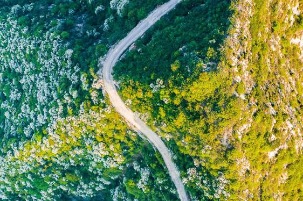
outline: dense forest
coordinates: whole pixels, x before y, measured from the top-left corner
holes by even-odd
[[[48,124],[58,117],[64,117],[70,114],[76,114],[82,102],[91,100],[92,91],[89,87],[95,79],[93,75],[97,70],[98,58],[106,53],[110,46],[125,35],[128,31],[150,12],[150,11],[162,1],[146,3],[146,7],[141,7],[139,2],[128,3],[123,1],[82,1],[78,3],[69,1],[35,1],[31,2],[15,0],[1,3],[0,8],[2,14],[1,19],[1,65],[1,99],[3,103],[1,109],[2,114],[9,111],[9,115],[1,116],[0,136],[8,137],[15,136],[20,140],[31,137],[37,131],[42,131],[44,126]],[[7,143],[7,139],[2,141]]]
[[[109,105],[102,92],[100,83],[96,74],[98,59],[105,54],[112,44],[121,38],[152,10],[165,1],[151,1],[142,6],[140,1],[81,1],[77,2],[67,1],[1,1],[0,34],[0,132],[1,139],[0,176],[0,200],[135,200],[168,200],[177,199],[177,195],[160,156],[156,153],[148,142],[144,141],[131,131]]]
[[[193,161],[196,167],[191,171],[195,173],[188,182],[189,191],[194,195],[200,196],[202,188],[197,188],[198,183],[203,185],[206,171],[210,178],[215,178],[222,183],[222,179],[227,180],[225,189],[228,200],[303,200],[302,187],[302,135],[302,51],[302,2],[277,0],[273,1],[251,1],[241,0],[232,2],[230,6],[228,1],[207,1],[201,6],[197,1],[197,7],[190,12],[175,12],[172,18],[167,17],[146,36],[135,44],[135,48],[123,58],[116,68],[116,77],[120,82],[120,92],[125,101],[128,101],[133,109],[139,111],[149,124],[159,132],[175,152],[181,152],[177,162],[186,165]],[[231,11],[233,16],[229,17]]]
[[[302,131],[303,87],[302,65],[303,61],[303,3],[299,0],[183,0],[175,9],[166,15],[129,48],[114,69],[114,75],[119,93],[127,105],[141,117],[164,141],[171,151],[191,200],[303,200],[303,159],[302,155],[303,143]],[[104,92],[98,74],[98,61],[142,19],[166,0],[81,0],[77,1],[61,0],[3,0],[0,4],[0,200],[178,200],[178,195],[160,155],[146,140],[140,138],[115,111]]]

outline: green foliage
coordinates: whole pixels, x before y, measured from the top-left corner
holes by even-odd
[[[7,101],[14,90],[18,90],[21,94],[20,100],[13,102],[13,111],[4,115],[5,111],[0,108],[1,163],[0,184],[0,199],[17,200],[100,200],[100,197],[111,199],[116,189],[119,200],[132,199],[139,196],[141,200],[154,200],[177,199],[172,182],[168,179],[169,175],[165,171],[162,160],[158,160],[152,147],[146,142],[139,139],[119,120],[120,116],[111,111],[100,90],[92,87],[93,83],[97,81],[98,59],[108,51],[109,47],[119,40],[153,9],[166,0],[148,1],[131,1],[125,6],[120,14],[116,8],[111,8],[111,1],[106,0],[80,1],[39,0],[35,1],[12,0],[0,2],[0,10],[1,36],[6,37],[1,43],[0,80],[0,106],[6,105]],[[46,122],[42,125],[32,124],[31,119],[22,117],[24,105],[28,105],[31,118],[38,120],[35,115],[48,112],[54,114],[55,118],[46,115]],[[24,73],[34,80],[42,80],[51,85],[51,92],[45,89],[43,85],[31,84],[31,90],[25,90],[20,81]],[[135,195],[132,194],[132,189],[126,188],[123,180],[134,180],[136,187],[141,180],[140,171],[144,169],[149,174],[142,186],[138,187]],[[44,94],[50,95],[46,108],[37,103],[36,93],[33,88]],[[6,115],[15,114],[14,118],[20,123],[14,133],[10,133],[7,129],[11,126]],[[140,168],[136,170],[138,177],[134,178],[131,172],[135,171],[126,164],[140,163]],[[93,126],[92,124],[96,119],[87,119],[87,115],[95,118],[102,110],[104,113]],[[104,146],[104,150],[108,155],[98,155],[98,146]],[[30,71],[17,69],[19,63],[23,67],[28,65],[32,67]],[[25,135],[26,129],[29,124],[32,130]],[[17,44],[18,48],[10,49],[10,45]],[[45,70],[51,62],[53,69]],[[39,74],[43,74],[43,78],[36,79]],[[58,82],[52,82],[52,78],[58,78]],[[25,96],[31,96],[25,104]],[[110,163],[114,157],[117,163]],[[51,37],[51,41],[44,38]],[[10,33],[12,37],[5,36]],[[52,130],[53,126],[57,129]]]
[[[197,1],[184,1],[172,14],[167,16],[135,44],[134,48],[122,59],[115,69],[115,77],[121,81],[121,94],[125,100],[130,99],[133,110],[146,114],[146,121],[166,138],[172,149],[176,144],[180,153],[190,156],[188,161],[198,159],[213,180],[222,172],[230,183],[226,187],[230,194],[229,200],[249,199],[247,200],[272,200],[276,199],[299,200],[302,196],[300,180],[302,171],[298,169],[302,156],[301,133],[303,120],[302,115],[302,60],[300,56],[302,49],[293,39],[301,37],[302,14],[294,14],[297,8],[302,13],[302,5],[287,1],[269,1],[255,0],[251,3],[241,0],[231,2],[232,17],[228,9],[229,1],[206,1],[203,6]],[[212,192],[187,183],[192,197],[199,194],[208,197],[207,192]],[[178,163],[186,169],[191,167],[183,164],[184,158],[179,158]],[[226,19],[230,19],[232,25],[227,32],[229,23]],[[297,178],[292,168],[297,170]],[[271,188],[273,183],[278,184]]]
[[[115,68],[115,77],[120,80],[121,94],[125,100],[130,99],[133,110],[151,115],[146,119],[150,126],[160,128],[163,136],[173,139],[167,142],[178,156],[177,163],[183,172],[185,178],[189,178],[188,186],[192,196],[201,199],[215,199],[214,195],[218,188],[214,175],[223,169],[219,161],[224,161],[215,152],[221,148],[220,142],[214,133],[222,133],[222,127],[235,123],[235,119],[238,119],[242,109],[234,108],[235,104],[243,104],[231,97],[225,101],[221,95],[226,89],[222,81],[228,76],[215,71],[221,55],[219,48],[225,37],[229,23],[227,19],[230,14],[228,1],[206,1],[202,6],[199,1],[190,2],[184,1],[177,9],[163,18],[152,30],[147,32],[143,38],[136,42],[134,47]],[[197,174],[201,176],[188,176],[188,169],[193,167],[193,158],[205,161]],[[217,148],[205,154],[204,148],[208,143]],[[200,179],[205,176],[209,180],[213,179],[213,185],[209,183],[203,183]],[[205,162],[215,170],[205,169]],[[224,197],[223,190],[219,195]],[[200,182],[202,185],[192,185]],[[222,16],[216,17],[219,12]],[[230,114],[234,115],[230,119]],[[213,175],[208,172],[212,171]]]
[[[115,76],[120,82],[121,95],[133,109],[142,113],[142,118],[166,140],[173,153],[192,200],[240,199],[255,200],[303,200],[302,181],[302,109],[303,97],[301,48],[294,41],[301,37],[303,22],[301,2],[297,9],[295,1],[277,0],[256,0],[250,1],[208,0],[184,0],[173,12],[166,16],[139,40],[115,68]],[[13,100],[14,105],[8,114],[0,108],[0,132],[3,157],[0,158],[0,196],[6,196],[10,200],[47,200],[43,194],[52,191],[51,198],[57,200],[73,200],[84,199],[99,200],[103,197],[110,198],[114,193],[118,200],[177,200],[176,194],[165,170],[160,155],[144,142],[135,137],[120,120],[118,115],[110,111],[100,91],[91,87],[97,79],[98,58],[106,53],[110,46],[118,41],[154,8],[166,0],[130,1],[122,10],[112,9],[109,0],[79,1],[41,0],[37,1],[12,0],[0,2],[0,23],[16,21],[22,41],[36,41],[31,49],[16,48],[25,55],[2,51],[1,60],[17,55],[18,59],[4,64],[18,63],[25,61],[36,68],[26,74],[33,75],[45,72],[38,58],[43,48],[45,61],[55,54],[51,51],[55,42],[42,46],[44,33],[61,42],[55,52],[61,62],[52,72],[70,65],[69,74],[60,73],[59,85],[54,88],[56,101],[47,103],[50,107],[59,108],[58,101],[62,111],[56,121],[47,118],[45,124],[35,127],[31,133],[24,135],[30,120],[19,116],[26,94],[31,96],[28,101],[28,108],[36,113],[43,111],[33,94],[25,91],[19,79],[20,73],[1,64],[0,106],[5,107],[13,91],[22,91],[19,101]],[[9,137],[5,132],[10,125],[8,117],[20,119],[20,124]],[[77,95],[72,90],[70,77],[73,73],[81,75],[81,83],[74,84]],[[56,74],[42,74],[46,81]],[[67,50],[72,50],[71,58],[65,59]],[[9,45],[3,39],[1,48]],[[50,123],[55,123],[55,130],[50,129]],[[5,29],[1,26],[1,33],[7,33]],[[99,188],[100,180],[105,188]],[[13,23],[6,26],[11,30]]]
[[[138,198],[142,196],[142,193],[138,188],[133,180],[129,180],[127,181],[126,181],[125,185],[127,192],[134,196],[136,198]]]

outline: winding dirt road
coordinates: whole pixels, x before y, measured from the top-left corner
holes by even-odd
[[[136,131],[140,133],[150,141],[153,145],[159,151],[163,158],[172,180],[176,187],[180,200],[185,201],[189,200],[186,193],[184,186],[180,178],[180,174],[172,160],[171,154],[166,146],[159,136],[154,132],[140,119],[128,108],[119,96],[115,87],[114,82],[112,75],[112,71],[114,66],[117,62],[122,54],[126,51],[129,46],[139,38],[156,22],[164,15],[173,9],[182,0],[170,0],[170,1],[158,7],[152,12],[133,29],[129,32],[127,36],[110,49],[104,61],[99,63],[101,75],[101,79],[103,79],[104,88],[108,95],[111,103],[117,111]]]

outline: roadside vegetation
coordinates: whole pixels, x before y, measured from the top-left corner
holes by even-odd
[[[0,134],[1,138],[0,175],[0,200],[133,200],[177,200],[177,194],[161,159],[148,142],[144,141],[131,131],[109,105],[102,92],[102,83],[98,82],[97,65],[99,57],[105,54],[111,45],[121,38],[162,1],[149,1],[143,8],[140,1],[81,1],[77,2],[67,1],[28,1],[14,0],[0,2],[1,15],[0,20],[0,54]]]
[[[135,43],[132,50],[128,53],[116,68],[116,77],[120,82],[120,92],[125,101],[147,121],[151,127],[158,131],[176,153],[180,153],[177,160],[184,168],[183,176],[190,175],[186,183],[193,197],[203,201],[205,196],[211,199],[228,197],[229,200],[298,200],[302,199],[302,170],[298,167],[302,167],[302,75],[302,4],[298,1],[275,1],[243,0],[230,3],[226,1],[205,1],[204,6],[200,3],[184,1],[182,6],[187,6],[188,10],[176,11],[163,20],[141,40]],[[208,177],[218,186],[226,186],[221,194],[212,192],[209,197],[206,193],[211,185],[207,181]]]
[[[31,2],[19,0],[1,2],[1,37],[1,89],[0,97],[1,105],[1,113],[6,114],[1,116],[0,136],[6,138],[1,142],[8,143],[7,137],[13,136],[20,141],[28,139],[37,131],[41,132],[55,119],[78,113],[81,103],[88,101],[93,102],[91,97],[93,90],[87,86],[91,86],[96,76],[98,58],[106,53],[109,47],[119,39],[123,38],[126,33],[162,1],[146,3],[146,7],[135,9],[140,6],[138,2],[118,1],[82,1],[78,2],[64,1],[43,1]]]
[[[224,189],[227,182],[222,173],[221,169],[214,169],[206,168],[206,164],[215,166],[219,157],[208,155],[211,147],[216,143],[216,138],[212,133],[212,122],[216,121],[215,114],[211,115],[213,110],[219,110],[218,102],[221,95],[219,91],[223,77],[217,73],[217,67],[221,57],[221,47],[227,36],[227,31],[230,24],[229,19],[231,14],[229,1],[205,1],[202,5],[201,1],[184,1],[171,13],[166,16],[133,45],[131,50],[114,69],[116,80],[119,81],[120,92],[126,103],[135,111],[139,112],[142,119],[148,122],[151,127],[162,136],[176,156],[176,162],[181,168],[183,178],[193,199],[216,199],[229,196]],[[235,104],[231,98],[226,104]],[[225,111],[227,116],[234,111]]]
[[[191,200],[302,200],[303,160],[302,154],[303,144],[302,132],[303,82],[302,70],[303,54],[302,36],[303,20],[303,3],[298,0],[184,0],[177,8],[162,19],[131,47],[114,69],[119,92],[127,104],[162,137],[172,152]],[[159,155],[148,142],[141,139],[123,122],[104,96],[97,74],[99,57],[104,56],[110,47],[125,36],[135,25],[164,0],[145,1],[133,0],[81,0],[77,1],[59,0],[5,0],[0,2],[0,189],[0,200],[177,200],[177,194]]]

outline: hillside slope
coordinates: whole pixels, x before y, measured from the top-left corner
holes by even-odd
[[[137,137],[117,115],[103,96],[100,83],[96,74],[98,58],[106,53],[112,44],[119,40],[153,9],[166,0],[146,1],[143,6],[141,1],[107,0],[62,1],[52,0],[29,1],[21,0],[0,1],[0,155],[0,200],[133,200],[174,200],[178,198],[177,193],[160,156],[148,142]]]
[[[303,156],[303,114],[303,1],[297,0],[183,0],[177,8],[158,22],[124,54],[114,69],[117,87],[127,106],[137,113],[162,139],[172,152],[172,158],[179,168],[182,180],[191,200],[303,200]],[[133,0],[83,0],[79,1],[59,0],[6,0],[0,2],[0,168],[0,200],[177,200],[177,194],[159,153],[154,151],[153,147],[133,133],[115,112],[102,92],[102,83],[98,81],[98,59],[152,10],[166,0],[149,1]]]
[[[302,109],[303,105],[302,76],[302,2],[277,0],[275,1],[241,0],[232,2],[230,7],[233,13],[230,19],[231,25],[228,31],[224,31],[224,14],[228,14],[223,2],[206,1],[203,5],[197,2],[187,14],[179,15],[175,21],[154,36],[148,35],[140,42],[136,43],[134,48],[117,67],[116,76],[120,81],[121,94],[130,105],[144,117],[149,124],[159,131],[173,148],[176,143],[180,153],[179,163],[185,163],[188,176],[187,184],[192,190],[192,196],[202,200],[202,193],[210,198],[228,197],[229,200],[280,200],[302,200],[302,180],[303,172],[300,168],[302,164]],[[214,193],[209,197],[207,187],[211,186],[206,181],[210,176],[218,186],[228,183],[223,194]],[[187,38],[179,37],[177,30],[198,19],[205,19],[201,24],[200,31],[194,30],[198,25],[186,29]],[[217,12],[222,15],[221,22],[214,22]],[[203,23],[208,20],[212,30],[204,31],[207,26]],[[190,156],[185,162],[183,155]],[[207,7],[209,15],[205,16]],[[163,44],[163,40],[171,42]],[[190,18],[192,14],[197,18]],[[195,37],[194,41],[189,39]],[[205,44],[200,46],[195,44]]]

